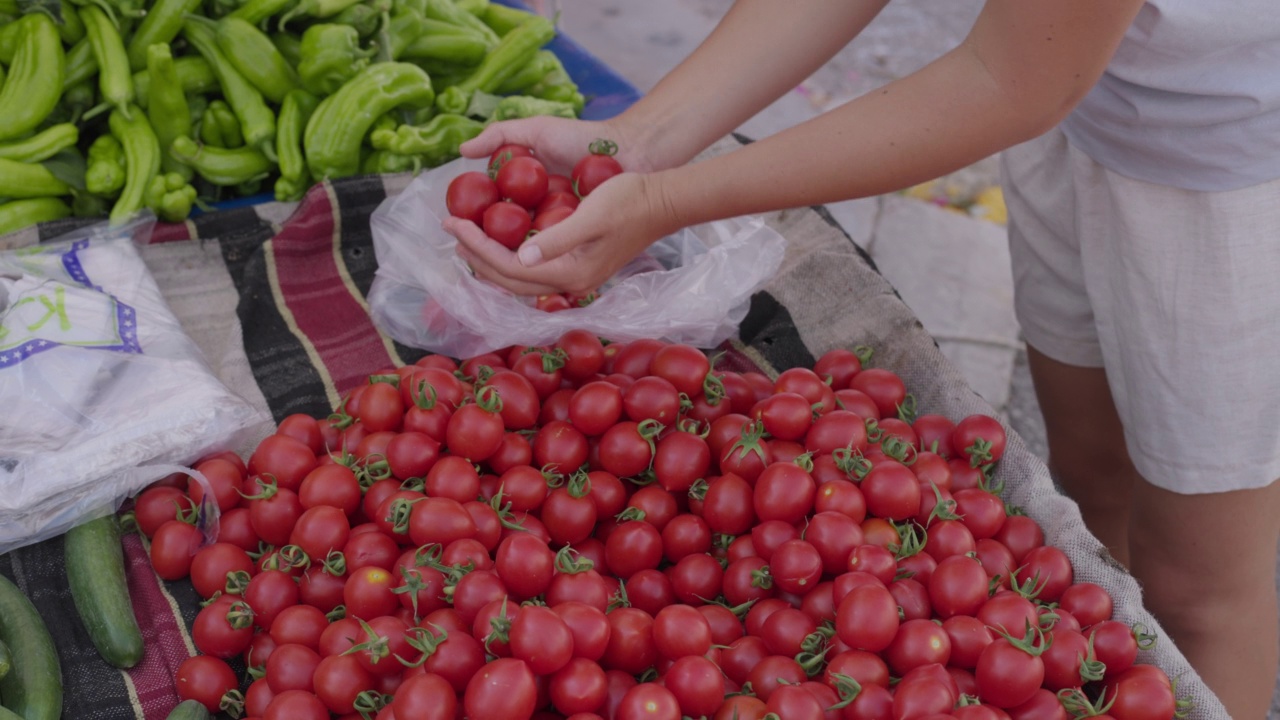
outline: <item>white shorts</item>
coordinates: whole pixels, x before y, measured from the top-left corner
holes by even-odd
[[[1159,487],[1186,495],[1263,487],[1280,477],[1280,180],[1229,192],[1195,192],[1131,179],[1110,171],[1070,145],[1059,129],[1002,154],[1017,315],[1027,343],[1051,358],[1070,365],[1105,368],[1132,460],[1143,477]]]

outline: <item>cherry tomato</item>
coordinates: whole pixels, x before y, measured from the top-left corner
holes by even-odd
[[[548,174],[542,163],[533,157],[525,156],[517,156],[504,163],[497,172],[495,181],[501,195],[527,211],[536,208],[546,196],[548,189]]]
[[[314,694],[308,691],[298,690],[289,690],[275,696],[265,710],[262,720],[327,720],[329,716],[329,710],[321,700]]]
[[[608,696],[608,681],[605,671],[593,661],[580,657],[570,659],[568,664],[551,676],[548,689],[554,708],[568,717],[580,713],[592,713],[603,708]]]
[[[538,691],[534,675],[524,661],[511,658],[500,658],[485,665],[472,677],[465,690],[463,701],[466,716],[472,720],[527,720],[531,718],[536,707]]]
[[[501,200],[501,194],[495,182],[482,172],[472,171],[460,174],[450,182],[446,195],[446,207],[450,214],[470,221],[479,226],[482,222],[483,216],[487,208]]]
[[[515,158],[520,157],[526,157],[531,158],[535,156],[531,148],[521,145],[509,143],[501,146],[492,153],[489,159],[488,170],[495,175],[506,164]]]
[[[175,684],[178,696],[182,700],[196,700],[212,713],[219,712],[224,696],[240,686],[234,671],[224,661],[208,656],[195,656],[183,661],[175,675]]]
[[[544,231],[568,218],[573,212],[572,208],[560,205],[538,213],[533,219],[531,226],[532,230],[540,232]]]
[[[500,202],[490,205],[483,213],[482,228],[487,235],[511,250],[516,250],[524,241],[532,226],[532,220],[527,210],[512,202]]]
[[[316,454],[307,445],[292,437],[276,434],[268,437],[261,442],[250,458],[248,465],[248,474],[254,476],[272,476],[280,488],[296,491],[307,474],[317,466]]]
[[[390,706],[399,718],[420,718],[424,720],[453,720],[457,712],[457,696],[449,682],[439,675],[429,672],[407,678],[395,692],[393,701]]]
[[[885,588],[872,585],[866,585],[853,590],[839,603],[836,618],[836,630],[840,639],[852,648],[879,653],[890,645],[899,628],[898,603],[892,594]]]
[[[195,526],[179,520],[170,520],[161,525],[156,531],[151,541],[151,563],[158,576],[166,580],[177,580],[185,577],[189,574],[194,556],[198,551],[203,540],[203,535]]]

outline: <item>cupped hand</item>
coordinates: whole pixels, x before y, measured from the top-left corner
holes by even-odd
[[[470,265],[478,277],[520,295],[531,296],[563,292],[583,294],[600,287],[632,259],[654,242],[678,229],[679,225],[651,174],[624,173],[608,180],[593,191],[568,218],[525,241],[517,254],[486,235],[473,223],[453,217],[444,221],[444,229],[459,239],[458,252]]]
[[[588,147],[595,139],[602,138],[615,142],[619,148],[616,157],[624,170],[634,172],[648,172],[656,169],[639,141],[619,124],[609,121],[586,121],[544,116],[493,123],[479,135],[460,146],[461,155],[470,158],[486,158],[504,144],[516,144],[530,147],[549,171],[568,175],[576,163],[589,153]]]

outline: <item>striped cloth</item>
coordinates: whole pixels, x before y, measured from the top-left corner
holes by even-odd
[[[181,225],[158,225],[143,255],[176,314],[224,383],[280,420],[293,412],[325,416],[344,392],[382,368],[414,362],[424,353],[389,340],[370,321],[366,299],[376,269],[368,218],[380,202],[407,186],[407,176],[351,178],[314,187],[299,205],[268,204],[200,216]],[[809,366],[828,349],[870,344],[876,352],[870,364],[899,372],[916,396],[921,410],[957,417],[993,409],[972,392],[871,261],[821,207],[772,213],[766,220],[789,241],[783,268],[767,289],[755,295],[737,340],[725,344],[725,369],[757,369],[771,375],[790,367]],[[77,615],[65,579],[60,538],[0,556],[0,570],[28,593],[54,634],[62,662],[66,694],[64,717],[80,720],[161,720],[177,701],[172,679],[179,664],[195,651],[189,632],[200,602],[189,582],[161,582],[149,568],[143,539],[130,535],[125,541],[130,590],[146,642],[147,655],[139,667],[123,672],[110,668],[97,655]],[[1064,549],[1074,563],[1077,580],[1095,582],[1109,589],[1116,600],[1116,618],[1159,628],[1142,606],[1139,586],[1085,530],[1076,505],[1056,492],[1045,467],[1012,431],[999,473],[1009,504],[1021,506],[1044,527],[1048,541]],[[1229,716],[1167,639],[1141,657],[1178,678],[1178,694],[1195,702],[1190,719],[1215,720]],[[68,219],[0,238],[0,247],[27,245],[54,238],[77,225]],[[728,138],[708,152],[730,151],[738,143]]]

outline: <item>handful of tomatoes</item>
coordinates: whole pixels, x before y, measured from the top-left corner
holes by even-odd
[[[490,237],[514,252],[535,233],[548,229],[571,215],[581,200],[606,180],[624,171],[614,156],[618,146],[609,140],[598,139],[589,145],[589,153],[576,164],[570,176],[551,174],[529,147],[512,144],[501,146],[491,155],[487,172],[472,171],[459,174],[448,186],[445,206],[452,216],[469,220],[478,226]],[[537,299],[537,308],[550,312],[586,305],[594,299],[594,293],[582,297],[566,295],[542,296]]]
[[[889,370],[863,367],[869,353],[838,349],[772,380],[759,373],[721,371],[697,348],[648,340],[604,346],[593,334],[572,330],[551,347],[519,347],[458,362],[438,355],[372,375],[327,419],[293,414],[245,462],[227,453],[200,461],[222,513],[218,542],[202,548],[189,511],[202,486],[160,485],[143,492],[134,510],[158,574],[169,581],[187,577],[209,602],[194,622],[195,656],[178,669],[179,696],[267,720],[551,719],[676,720],[682,718],[816,720],[1057,720],[1086,716],[1131,720],[1171,720],[1180,705],[1162,670],[1135,662],[1146,631],[1112,619],[1112,598],[1098,585],[1074,581],[1071,563],[1031,519],[1004,504],[991,472],[1005,450],[1005,432],[992,417],[918,415],[901,379]],[[242,656],[252,676],[246,693],[225,659]]]

